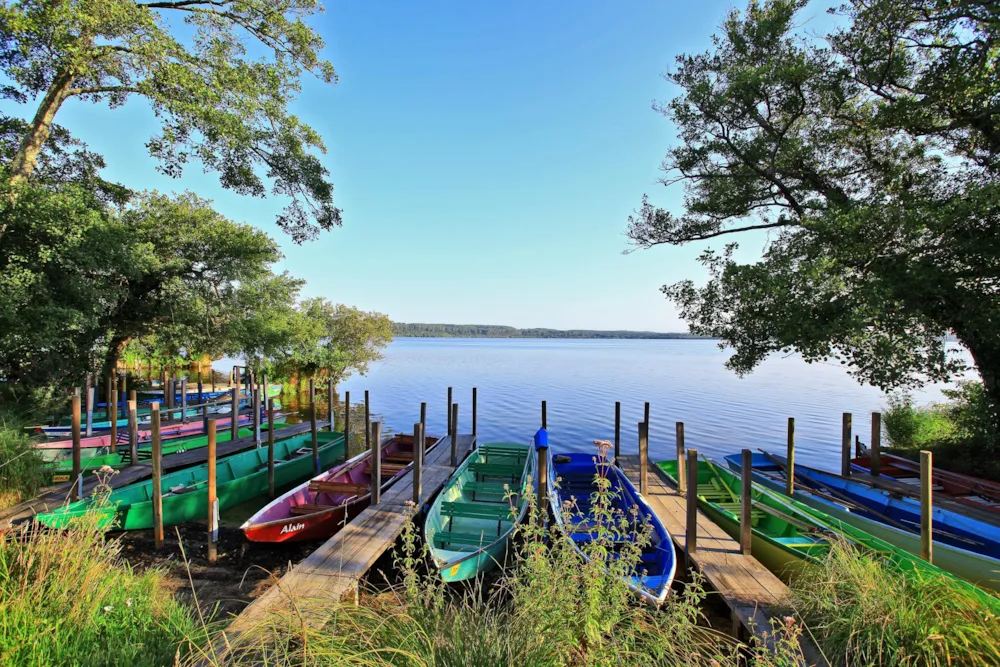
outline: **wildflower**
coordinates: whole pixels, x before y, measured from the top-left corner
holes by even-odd
[[[417,505],[411,500],[406,500],[404,504],[408,507],[413,508]]]
[[[788,625],[794,625],[796,621],[794,617],[788,616],[784,616],[783,619],[784,623]]]
[[[598,454],[600,459],[606,459],[609,452],[612,446],[612,442],[605,440],[593,440],[594,444],[598,447]]]
[[[109,605],[104,607],[104,611],[107,612],[111,612],[113,609],[113,607]]]
[[[98,472],[101,474],[112,474],[116,472],[114,468],[106,464],[102,465]]]
[[[721,667],[721,663],[719,663],[715,658],[711,659],[709,663],[710,667]]]
[[[126,599],[126,603],[127,607],[131,607],[132,606],[132,602],[131,598]]]
[[[508,483],[504,483],[503,488],[505,491],[509,491],[510,488]]]

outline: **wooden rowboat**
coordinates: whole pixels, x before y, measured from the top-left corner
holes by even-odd
[[[531,492],[528,480],[534,477],[535,458],[531,446],[517,443],[485,443],[473,450],[452,475],[431,506],[424,523],[424,532],[434,564],[439,568],[442,578],[449,582],[467,580],[494,568],[504,556],[514,530],[527,511],[526,494]]]
[[[281,495],[248,519],[241,527],[248,540],[256,542],[290,542],[329,538],[371,504],[371,451],[366,451]],[[413,435],[400,435],[391,436],[381,447],[382,491],[386,490],[412,468],[414,452]],[[430,451],[438,442],[439,438],[425,437],[425,451]]]
[[[643,548],[641,560],[637,565],[637,571],[625,578],[625,583],[643,598],[656,604],[662,603],[669,593],[676,567],[675,553],[670,535],[659,519],[623,472],[609,461],[596,460],[593,453],[574,453],[552,456],[550,450],[549,475],[549,497],[552,514],[561,531],[569,538],[582,558],[588,559],[584,546],[598,537],[595,528],[595,520],[591,513],[591,497],[597,489],[595,477],[599,474],[609,480],[612,506],[627,513],[637,509],[639,522],[648,522],[652,529],[651,542]],[[616,541],[635,540],[635,534],[624,534],[611,537]]]
[[[937,468],[934,467],[932,477],[934,488],[934,494],[948,497],[958,502],[1000,514],[1000,483],[990,481]],[[896,455],[881,453],[880,474],[904,483],[913,485],[919,491],[920,464]],[[866,455],[852,459],[852,467],[862,472],[870,473],[870,456]]]
[[[152,528],[152,480],[147,480],[111,490],[106,502],[102,499],[96,503],[93,496],[36,516],[35,521],[52,528],[64,528],[88,512],[94,513],[98,527],[108,530],[126,530]],[[268,447],[261,447],[217,459],[217,495],[220,511],[268,493]],[[173,525],[188,521],[206,519],[208,508],[207,485],[207,463],[164,475],[161,479],[163,525]],[[312,434],[307,432],[279,440],[275,444],[275,485],[281,487],[307,480],[315,471],[311,445]],[[344,457],[345,447],[343,433],[323,431],[318,433],[320,466],[330,466]]]

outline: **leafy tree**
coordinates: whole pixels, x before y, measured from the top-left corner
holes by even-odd
[[[324,41],[303,20],[322,10],[317,0],[171,0],[143,2],[132,0],[16,0],[0,5],[0,69],[5,79],[0,96],[24,105],[41,96],[30,122],[26,123],[4,180],[15,186],[33,175],[62,105],[71,98],[117,107],[136,96],[147,101],[160,121],[160,131],[146,145],[164,173],[177,177],[193,158],[219,173],[222,185],[242,194],[263,197],[269,191],[292,199],[277,223],[299,242],[340,224],[340,212],[333,204],[333,187],[326,171],[312,150],[325,150],[318,134],[287,109],[299,91],[301,75],[309,73],[328,83],[335,81],[334,67],[319,56]]]
[[[702,288],[687,280],[662,288],[697,334],[719,337],[736,351],[727,364],[739,373],[749,372],[771,352],[797,350],[808,362],[838,357],[860,379],[886,389],[951,378],[960,365],[946,354],[941,337],[951,331],[970,351],[994,405],[1000,404],[1000,16],[995,2],[984,0],[856,0],[838,10],[842,25],[823,39],[798,32],[794,20],[806,0],[770,0],[729,15],[709,52],[680,56],[668,79],[683,91],[671,103],[656,107],[676,124],[681,142],[666,154],[664,185],[685,184],[684,211],[678,216],[652,205],[646,198],[629,222],[628,235],[636,248],[683,244],[758,230],[769,230],[763,258],[752,263],[738,261],[731,243],[722,252],[706,251],[701,258],[711,277]]]

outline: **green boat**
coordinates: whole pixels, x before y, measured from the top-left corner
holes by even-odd
[[[800,575],[809,568],[819,564],[829,551],[831,540],[843,540],[880,557],[895,571],[926,576],[940,576],[948,579],[999,614],[1000,599],[965,581],[885,541],[789,498],[754,484],[751,489],[752,554],[773,572],[786,579]],[[698,465],[699,508],[736,540],[740,538],[741,477],[720,466],[702,460]],[[656,464],[676,486],[677,468],[676,461],[664,461]]]
[[[36,521],[53,528],[64,528],[75,518],[90,510],[99,513],[99,526],[106,530],[124,530],[147,529],[152,527],[152,481],[148,480],[112,490],[106,504],[97,506],[93,497],[68,504],[55,510],[36,515]],[[268,492],[268,447],[261,447],[217,459],[217,495],[220,511]],[[207,463],[164,475],[161,480],[163,521],[165,526],[207,518]],[[307,432],[275,442],[275,486],[280,487],[301,482],[316,474],[311,450],[311,433]],[[321,468],[325,470],[344,458],[345,452],[343,433],[322,431],[318,435]]]
[[[523,519],[527,509],[526,496],[530,479],[534,478],[535,458],[529,445],[502,442],[484,444],[474,450],[456,470],[434,502],[425,520],[424,531],[432,557],[444,580],[450,582],[467,580],[492,569],[502,560],[515,526]]]
[[[118,471],[129,465],[129,448],[127,444],[118,446],[116,452],[81,458],[81,472],[85,477],[94,474],[106,466]],[[186,437],[163,440],[161,444],[163,455],[178,453],[207,446],[208,435],[194,435]],[[47,462],[43,467],[46,484],[54,484],[69,481],[72,475],[73,466],[71,458]],[[137,447],[138,461],[149,460],[152,456],[151,443],[147,442]],[[217,431],[217,444],[231,441],[231,430],[227,428]],[[238,434],[238,438],[251,437],[254,433],[251,428],[242,427]],[[285,427],[285,416],[275,418],[276,430]],[[262,424],[262,431],[267,432],[267,424]]]

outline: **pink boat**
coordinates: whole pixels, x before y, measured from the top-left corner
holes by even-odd
[[[371,452],[366,451],[332,469],[317,476],[280,496],[255,514],[243,524],[242,528],[248,540],[258,542],[287,542],[329,538],[370,505],[371,499]],[[387,489],[407,472],[413,463],[413,435],[397,435],[382,444],[381,454],[382,490]],[[426,437],[425,446],[428,452],[438,442],[438,438]]]

